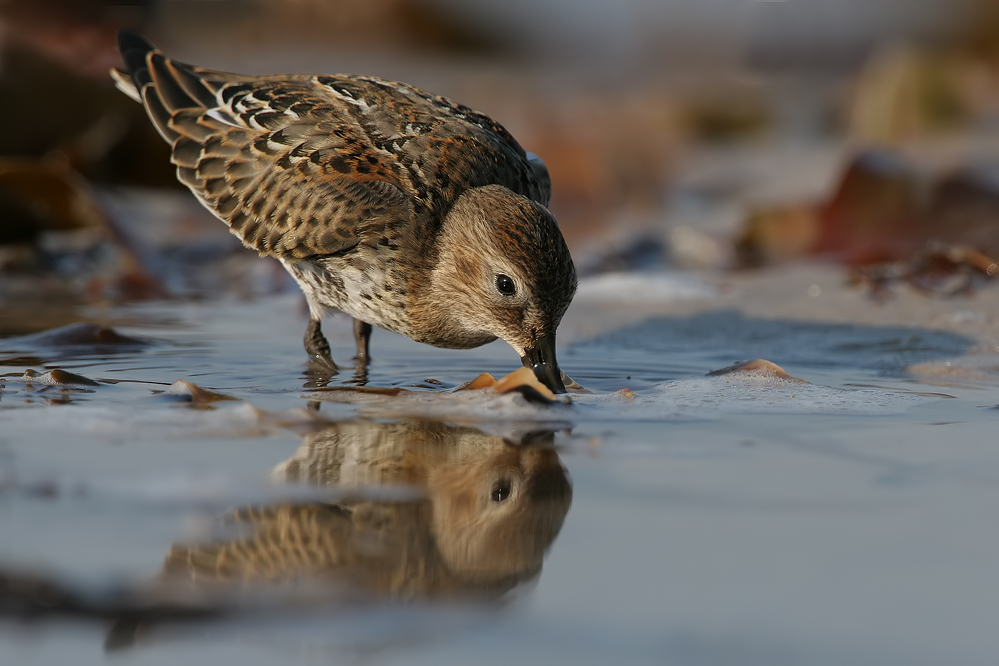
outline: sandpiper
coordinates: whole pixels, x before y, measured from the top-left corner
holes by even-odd
[[[246,76],[174,62],[137,33],[122,31],[118,43],[128,71],[111,70],[119,89],[143,104],[155,128],[171,146],[178,177],[249,248],[279,259],[304,291],[311,313],[304,344],[314,365],[336,370],[320,322],[329,309],[352,315],[359,360],[366,364],[372,324],[425,343],[446,348],[473,348],[502,337],[555,393],[565,391],[555,354],[555,332],[578,284],[573,262],[555,219],[549,211],[550,181],[544,162],[525,151],[501,124],[458,103],[402,83],[366,76],[342,75]]]

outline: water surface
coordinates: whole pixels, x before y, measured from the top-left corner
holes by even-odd
[[[999,581],[993,570],[999,547],[993,516],[999,498],[998,387],[984,379],[925,385],[905,371],[912,364],[961,357],[975,345],[963,336],[914,328],[769,321],[725,311],[656,319],[560,350],[563,369],[597,394],[554,409],[525,403],[518,395],[484,402],[431,396],[486,372],[501,376],[518,365],[514,352],[499,343],[470,351],[435,350],[378,330],[367,383],[422,391],[419,402],[318,392],[303,363],[304,314],[298,297],[154,304],[82,312],[141,344],[66,345],[38,335],[0,339],[0,563],[4,571],[56,582],[99,610],[180,600],[180,619],[40,614],[27,624],[9,601],[0,603],[0,663],[106,663],[106,641],[129,663],[506,663],[835,664],[995,663]],[[705,373],[746,357],[767,357],[810,384]],[[334,319],[324,326],[344,369],[329,385],[355,385],[349,321]],[[98,382],[65,388],[23,378],[56,367]],[[234,399],[196,404],[171,385],[180,378]]]

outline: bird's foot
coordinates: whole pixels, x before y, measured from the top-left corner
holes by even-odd
[[[316,319],[310,319],[304,339],[304,345],[309,357],[309,374],[313,376],[325,375],[330,376],[337,374],[339,370],[332,358],[329,344],[322,332],[320,321]]]
[[[355,367],[353,377],[348,383],[360,386],[366,386],[368,383],[368,367],[366,363],[363,364],[359,362]]]

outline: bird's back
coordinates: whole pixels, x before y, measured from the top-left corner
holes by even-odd
[[[409,233],[424,241],[433,235],[443,215],[465,190],[495,183],[546,206],[550,193],[550,184],[509,133],[495,120],[443,97],[431,95],[409,85],[365,76],[333,75],[245,76],[173,62],[136,33],[122,32],[119,44],[129,72],[115,75],[120,88],[144,104],[157,130],[172,146],[179,177],[249,248],[290,260],[345,252],[363,242],[376,243],[385,237]]]

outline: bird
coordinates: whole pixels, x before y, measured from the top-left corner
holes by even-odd
[[[577,277],[571,254],[549,206],[552,182],[542,159],[526,151],[496,120],[456,102],[403,83],[358,74],[252,76],[213,70],[172,60],[137,32],[120,31],[119,48],[126,68],[110,70],[118,88],[143,105],[155,129],[171,146],[178,179],[250,249],[277,258],[298,283],[308,302],[310,316],[304,342],[312,367],[337,372],[320,322],[330,311],[341,311],[353,317],[358,362],[367,367],[373,325],[437,347],[469,349],[503,338],[544,384],[558,394],[566,391],[554,348],[557,328],[576,291]]]

